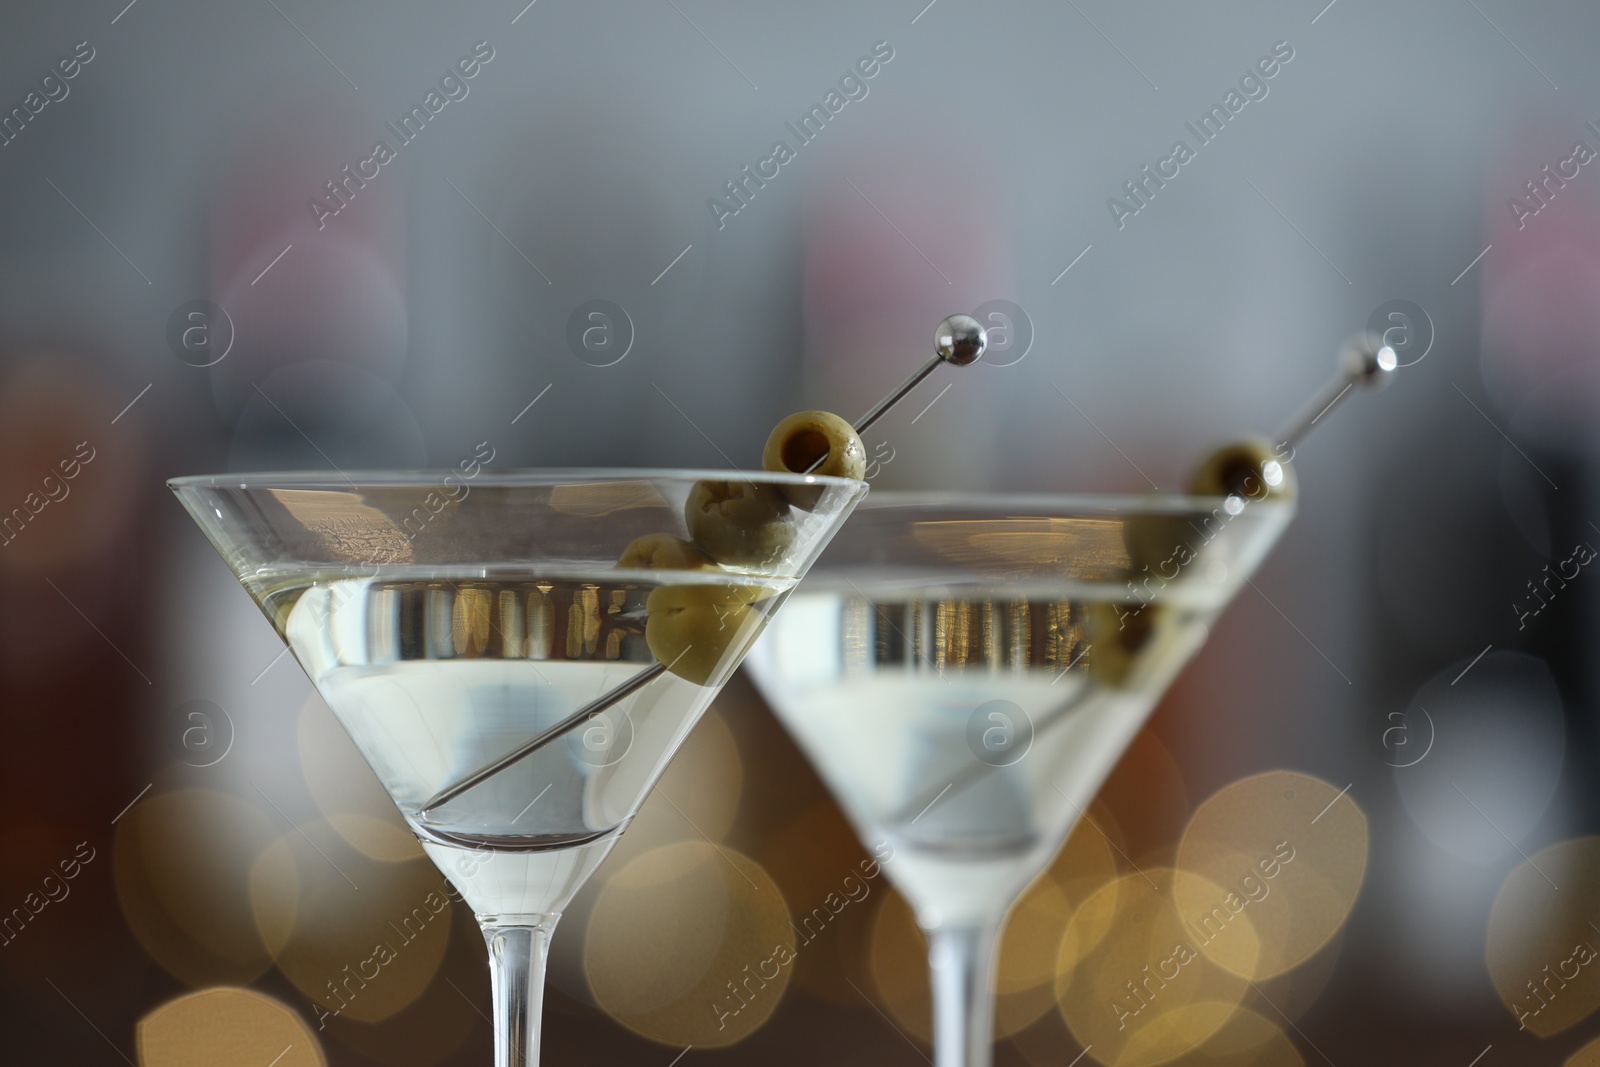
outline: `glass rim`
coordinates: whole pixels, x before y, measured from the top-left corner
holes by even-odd
[[[739,480],[758,481],[779,485],[806,485],[866,488],[865,480],[826,475],[758,470],[749,471],[684,468],[519,468],[496,471],[484,469],[472,477],[457,469],[424,470],[420,469],[331,471],[314,470],[245,472],[171,477],[164,484],[174,492],[197,489],[265,490],[270,489],[328,489],[346,491],[373,488],[436,489],[450,476],[475,486],[490,485],[531,487],[588,482]]]
[[[1016,510],[1036,511],[1053,515],[1095,513],[1185,513],[1197,510],[1225,510],[1226,495],[1194,495],[1173,490],[1142,493],[1049,493],[928,492],[909,490],[873,490],[856,506],[856,513],[894,509],[914,510],[926,508],[989,513]],[[1294,511],[1297,502],[1294,496],[1254,500],[1242,496],[1243,506],[1239,513],[1261,509],[1277,512]]]

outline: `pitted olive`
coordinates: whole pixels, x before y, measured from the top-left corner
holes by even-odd
[[[1278,450],[1264,438],[1249,438],[1220,446],[1211,452],[1195,471],[1190,480],[1190,492],[1201,496],[1234,496],[1248,502],[1256,502],[1271,497],[1292,496],[1294,492],[1294,478],[1286,459],[1280,459]]]
[[[738,478],[729,480],[704,480],[696,483],[688,497],[685,509],[689,533],[696,546],[719,564],[764,565],[780,559],[792,546],[796,530],[789,517],[789,507],[775,487]]]
[[[647,644],[655,658],[675,674],[699,685],[710,685],[736,666],[765,623],[765,614],[751,607],[770,591],[747,585],[683,585],[662,585],[651,592],[646,602],[647,617],[645,635]]]
[[[623,551],[616,565],[620,568],[646,570],[682,569],[703,569],[715,567],[713,561],[693,543],[668,534],[648,534],[635,539]]]
[[[792,414],[778,424],[767,439],[763,454],[763,465],[766,470],[778,472],[807,473],[856,479],[862,478],[866,468],[866,455],[862,441],[849,422],[830,412],[813,410]],[[784,486],[782,492],[791,504],[808,510],[814,507],[822,492],[818,486]]]

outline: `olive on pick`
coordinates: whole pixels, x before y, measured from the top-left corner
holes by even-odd
[[[866,457],[863,443],[851,424],[839,416],[826,411],[812,410],[795,413],[782,420],[770,434],[763,451],[763,466],[765,470],[861,479],[865,473]],[[790,504],[808,510],[815,506],[822,493],[821,486],[784,486],[781,491]]]
[[[644,570],[687,569],[703,569],[715,567],[714,562],[692,542],[667,534],[657,534],[640,536],[626,546],[618,560],[617,567]]]
[[[743,652],[761,631],[766,615],[751,608],[766,592],[759,587],[744,585],[703,585],[675,584],[656,587],[647,597],[645,639],[654,657],[673,674],[699,685],[708,685],[725,664],[737,664]]]
[[[1263,438],[1249,438],[1224,444],[1212,451],[1193,473],[1189,485],[1190,493],[1203,496],[1234,496],[1251,503],[1276,496],[1292,496],[1294,491],[1292,470],[1271,443]]]
[[[698,481],[690,491],[685,507],[688,530],[695,545],[717,563],[744,565],[764,565],[781,558],[792,546],[796,532],[789,516],[788,504],[774,486],[744,479]]]

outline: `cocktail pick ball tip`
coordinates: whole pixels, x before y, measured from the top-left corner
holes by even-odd
[[[936,332],[936,353],[944,362],[958,366],[965,366],[975,362],[983,355],[987,344],[987,332],[978,320],[969,315],[959,314],[946,318],[939,326]]]
[[[1386,344],[1380,336],[1374,333],[1361,333],[1351,338],[1342,348],[1339,355],[1339,368],[1352,383],[1371,389],[1381,388],[1387,385],[1398,364],[1397,354],[1393,347]]]

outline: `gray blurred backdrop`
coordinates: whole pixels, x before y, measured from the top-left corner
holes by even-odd
[[[20,899],[68,839],[99,843],[78,890],[0,956],[5,1042],[33,1062],[119,1062],[133,1056],[136,1020],[190,986],[124,928],[112,817],[143,788],[281,789],[297,819],[294,716],[310,688],[161,485],[164,477],[224,470],[451,466],[490,441],[495,466],[746,464],[778,417],[805,405],[856,416],[928,354],[940,318],[985,307],[1004,342],[985,366],[938,375],[869,434],[876,487],[1027,490],[1171,488],[1215,439],[1274,429],[1328,377],[1339,342],[1371,323],[1388,330],[1404,364],[1391,389],[1340,408],[1299,452],[1299,519],[1152,723],[1182,770],[1189,806],[1241,775],[1288,766],[1345,786],[1372,822],[1368,879],[1321,994],[1279,1019],[1306,1062],[1462,1064],[1554,1064],[1600,1031],[1592,1018],[1544,1040],[1520,1030],[1491,987],[1483,952],[1493,898],[1509,872],[1544,846],[1595,831],[1596,595],[1588,572],[1532,611],[1532,586],[1581,541],[1600,545],[1595,439],[1600,299],[1600,174],[1573,147],[1600,148],[1600,7],[1563,0],[978,3],[967,0],[735,5],[707,0],[483,2],[12,2],[0,20],[0,204],[0,511],[18,506],[82,442],[94,453],[78,480],[0,548],[1,886]],[[919,1063],[875,1011],[793,992],[768,1027],[709,1061]],[[550,1062],[668,1063],[675,1050],[637,1038],[559,988],[546,1043]],[[175,707],[202,698],[227,711],[235,756],[212,773],[175,761],[165,735]],[[719,704],[744,746],[745,776],[799,759],[742,681]],[[486,1062],[488,1025],[467,1016],[462,1039],[429,1062]],[[333,1063],[406,1062],[354,1040],[324,1043]],[[1067,1064],[1078,1048],[1010,1044],[1002,1061]],[[304,996],[270,973],[257,986],[309,1015]],[[1191,130],[1216,104],[1228,118],[1206,143]],[[1164,165],[1181,138],[1194,158]],[[1437,733],[1426,763],[1404,766]]]

